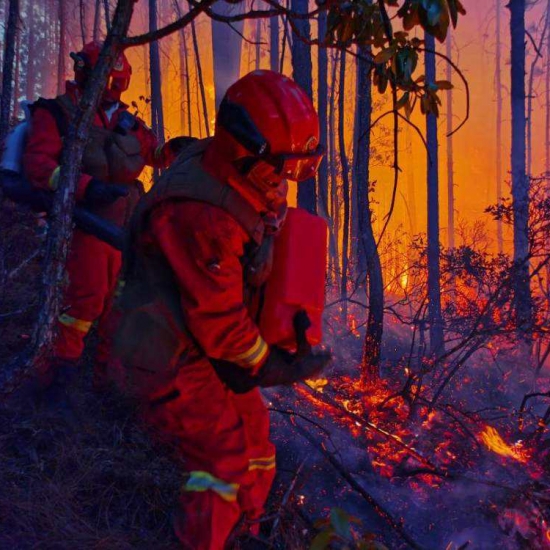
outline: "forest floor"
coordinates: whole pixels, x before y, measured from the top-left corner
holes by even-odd
[[[261,531],[261,541],[243,538],[235,542],[234,549],[308,550],[315,536],[319,548],[342,548],[344,538],[369,541],[363,548],[376,549],[379,541],[391,550],[418,548],[429,550],[544,550],[550,547],[550,443],[542,438],[537,449],[519,440],[517,408],[529,386],[519,367],[503,358],[490,370],[482,356],[466,366],[439,408],[428,413],[423,406],[414,415],[399,393],[410,342],[408,332],[388,323],[385,334],[383,382],[366,392],[357,385],[362,343],[361,333],[341,329],[341,320],[329,310],[327,335],[336,357],[325,378],[313,385],[271,390],[265,393],[272,414],[272,437],[277,448],[277,475]],[[82,374],[74,389],[75,413],[70,417],[34,403],[22,388],[0,403],[0,550],[127,550],[166,550],[179,547],[171,529],[171,514],[177,501],[183,466],[170,447],[152,441],[131,406],[114,393],[95,394],[91,389],[91,351],[82,360]],[[36,313],[36,291],[40,273],[40,241],[32,217],[15,209],[2,211],[0,233],[0,365],[24,347]],[[484,443],[490,425],[497,426],[505,436],[488,449]],[[549,376],[539,378],[541,388],[550,382]],[[531,424],[538,418],[532,410]]]

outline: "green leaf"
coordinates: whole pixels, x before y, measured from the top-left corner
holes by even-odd
[[[334,532],[332,530],[323,531],[318,533],[311,543],[310,550],[324,550],[328,547],[332,540],[334,536]]]
[[[410,96],[409,92],[405,92],[401,98],[396,102],[396,109],[399,110],[405,106],[409,101],[409,98]]]
[[[384,63],[388,61],[394,56],[395,52],[395,48],[391,47],[389,47],[382,50],[375,56],[374,61],[376,63],[380,64]]]
[[[351,537],[351,532],[350,517],[348,513],[340,508],[335,507],[331,511],[330,517],[331,519],[331,523],[335,530],[338,535],[347,540]]]

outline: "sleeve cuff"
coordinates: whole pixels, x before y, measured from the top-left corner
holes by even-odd
[[[247,351],[232,357],[225,357],[224,359],[236,364],[244,368],[251,369],[253,374],[256,374],[265,361],[269,353],[269,346],[261,336],[258,336],[254,344]]]

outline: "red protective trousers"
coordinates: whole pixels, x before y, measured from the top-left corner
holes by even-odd
[[[178,439],[178,447],[185,460],[187,475],[183,482],[179,503],[180,509],[173,526],[185,550],[222,550],[230,533],[242,516],[253,521],[261,517],[275,474],[275,449],[269,440],[269,414],[257,389],[245,394],[237,395],[225,388],[206,359],[197,358],[193,363],[186,362],[173,388],[167,389],[168,393],[174,389],[179,391],[178,397],[166,403],[149,407],[145,414],[146,421],[156,427],[160,432]]]
[[[79,360],[84,348],[84,339],[94,321],[98,320],[97,328],[99,339],[95,360],[99,363],[105,363],[109,360],[111,336],[108,321],[112,300],[121,266],[121,253],[98,239],[75,228],[66,269],[69,276],[69,282],[64,297],[64,311],[60,316],[58,322],[58,335],[54,343],[54,356],[64,360]]]

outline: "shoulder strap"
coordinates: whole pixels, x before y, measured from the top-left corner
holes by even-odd
[[[61,98],[51,99],[40,98],[32,104],[31,110],[33,113],[36,108],[41,108],[49,112],[55,120],[60,137],[64,137],[67,131],[69,114],[61,103]]]
[[[232,216],[243,228],[249,236],[257,245],[261,244],[264,234],[265,226],[261,215],[236,191],[228,185],[221,182],[206,172],[201,165],[201,157],[210,140],[200,140],[187,148],[165,172],[159,181],[153,187],[138,206],[137,217],[143,219],[151,209],[164,200],[176,199],[191,200],[207,203],[222,209]]]

